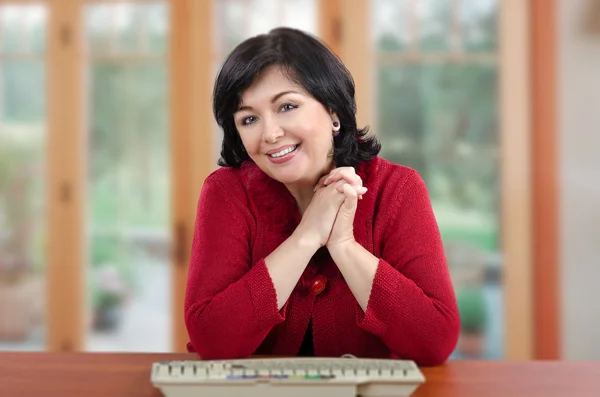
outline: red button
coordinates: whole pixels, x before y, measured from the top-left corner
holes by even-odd
[[[314,295],[318,295],[322,292],[323,292],[326,286],[327,280],[324,276],[320,275],[321,276],[318,276],[314,279],[311,287],[311,291]]]

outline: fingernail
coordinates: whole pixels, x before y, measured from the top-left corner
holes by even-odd
[[[326,185],[327,185],[329,181],[329,177],[325,179],[323,183]]]

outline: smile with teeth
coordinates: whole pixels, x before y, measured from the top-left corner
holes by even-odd
[[[295,151],[298,146],[299,145],[296,145],[289,147],[279,152],[271,154],[269,154],[270,157],[275,158],[281,157],[289,153]]]

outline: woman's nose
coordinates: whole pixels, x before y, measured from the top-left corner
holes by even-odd
[[[264,123],[264,127],[263,138],[266,142],[270,143],[274,143],[281,137],[285,134],[281,126],[271,120]]]

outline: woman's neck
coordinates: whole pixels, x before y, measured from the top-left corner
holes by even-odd
[[[315,192],[315,188],[317,184],[322,177],[327,174],[333,169],[333,165],[331,163],[325,167],[312,178],[310,180],[303,182],[298,182],[293,184],[285,185],[295,199],[299,210],[302,216],[310,203]]]
[[[299,210],[301,215],[303,215],[306,209],[310,203],[314,194],[314,187],[318,181],[311,185],[298,186],[296,185],[292,187],[288,187],[292,195],[295,199]]]

